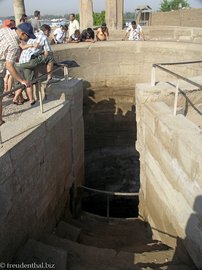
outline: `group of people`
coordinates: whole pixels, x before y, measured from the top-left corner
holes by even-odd
[[[53,55],[49,41],[49,37],[51,32],[51,27],[46,24],[40,25],[39,21],[40,15],[40,11],[35,11],[35,17],[30,23],[26,21],[27,17],[24,13],[20,24],[16,27],[11,21],[7,20],[7,21],[0,30],[0,95],[5,91],[11,90],[12,84],[12,80],[14,80],[14,86],[19,86],[24,85],[26,89],[26,96],[22,94],[23,89],[19,88],[13,95],[13,104],[20,105],[29,100],[31,106],[35,104],[31,82],[34,76],[37,67],[41,65],[46,65],[47,71],[47,83],[49,83],[53,80],[52,75],[54,60]],[[2,100],[0,97],[0,126],[5,123],[2,117]]]
[[[69,25],[62,25],[54,30],[52,35],[53,37],[51,41],[51,44],[73,43],[84,42],[95,42],[95,33],[93,29],[91,28],[84,29],[81,33],[79,23],[75,18],[75,14],[71,14],[69,20]],[[106,23],[104,23],[97,29],[96,34],[96,40],[99,41],[103,41],[107,40],[109,36],[109,32]]]
[[[17,90],[13,95],[13,103],[17,105],[22,105],[24,102],[29,101],[31,106],[35,104],[31,82],[33,80],[37,66],[46,65],[47,75],[47,83],[54,81],[52,75],[54,59],[50,44],[59,44],[69,42],[75,43],[80,42],[95,42],[95,37],[97,41],[106,41],[109,37],[109,31],[105,22],[95,32],[92,28],[88,28],[80,32],[79,22],[76,19],[74,14],[70,15],[69,25],[63,25],[52,32],[50,26],[46,24],[40,25],[40,11],[36,10],[34,13],[34,18],[29,22],[26,14],[22,14],[20,20],[20,24],[16,27],[14,20],[5,20],[2,29],[0,29],[0,96],[5,91],[11,91],[13,86],[25,85],[26,91],[25,90],[26,96],[22,94],[22,89]],[[137,40],[144,39],[142,28],[133,21],[128,28],[124,40],[128,35],[128,40]],[[2,100],[0,97],[0,127],[4,122],[2,115]]]

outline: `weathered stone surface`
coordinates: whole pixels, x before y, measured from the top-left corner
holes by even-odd
[[[42,231],[50,231],[60,219],[69,200],[69,190],[73,182],[80,184],[83,180],[83,176],[84,158],[84,145],[82,109],[82,99],[83,93],[82,82],[79,80],[72,80],[59,86],[58,91],[53,86],[48,89],[48,102],[44,104],[44,114],[37,113],[38,107],[24,113],[15,123],[7,123],[7,130],[4,131],[3,136],[9,132],[15,135],[15,139],[9,137],[0,150],[0,163],[3,167],[0,171],[0,202],[1,206],[0,215],[0,261],[10,261],[18,248],[29,237],[38,237]],[[26,132],[21,135],[20,130],[21,123]],[[78,174],[74,172],[75,166],[79,167]],[[60,99],[62,93],[64,93],[64,98]],[[79,180],[76,178],[79,173]],[[50,107],[51,103],[54,108]]]
[[[202,15],[202,10],[201,8],[195,9],[180,9],[175,11],[173,10],[170,12],[153,12],[151,18],[151,25],[153,26],[157,25],[166,26],[176,26],[195,27],[202,27],[202,23],[200,19]]]
[[[202,267],[201,255],[201,245],[202,241],[201,234],[201,227],[198,225],[202,216],[202,212],[199,210],[202,203],[202,191],[201,182],[202,176],[200,167],[202,152],[201,129],[193,122],[181,114],[173,116],[172,109],[172,103],[165,104],[167,100],[166,84],[161,83],[154,87],[145,84],[137,86],[136,93],[138,141],[137,146],[140,153],[141,169],[140,173],[141,183],[141,188],[140,207],[142,215],[148,220],[153,230],[154,237],[161,240],[170,245],[174,246],[177,238],[181,239],[186,247],[190,255],[199,269]],[[197,97],[192,95],[194,87],[192,86],[187,87],[182,82],[182,90],[185,90],[186,95],[190,100],[194,99],[194,107],[201,103],[201,95],[198,90]],[[178,105],[183,108],[183,97],[180,97]],[[168,91],[170,90],[168,85]]]
[[[29,240],[26,244],[23,251],[18,255],[17,261],[19,264],[21,263],[33,265],[34,266],[29,269],[42,268],[48,268],[46,269],[52,268],[58,270],[66,270],[67,268],[67,252],[61,249],[38,242],[34,240]]]
[[[106,0],[106,22],[110,30],[118,29],[122,29],[123,25],[123,0]]]
[[[57,227],[56,230],[56,235],[62,238],[68,239],[72,241],[77,241],[81,231],[82,230],[68,223],[61,221]]]
[[[194,60],[198,60],[202,55],[200,44],[186,43],[169,41],[165,42],[159,41],[155,41],[155,47],[153,41],[146,40],[148,41],[131,42],[125,41],[110,41],[100,43],[88,44],[84,43],[76,44],[69,44],[67,49],[66,45],[56,46],[53,48],[55,55],[59,57],[61,61],[66,59],[73,60],[78,64],[78,67],[72,68],[69,71],[70,76],[84,79],[87,83],[89,87],[93,87],[100,88],[104,86],[113,87],[123,87],[124,89],[129,88],[137,83],[148,83],[151,79],[151,68],[153,63],[187,61]],[[171,78],[167,73],[157,70],[157,81],[161,80],[166,81]],[[190,71],[188,70],[186,64],[177,68],[180,74],[189,74]],[[195,76],[200,75],[200,64],[195,64],[192,75]],[[166,33],[167,30],[162,29],[162,34]],[[161,39],[161,35],[157,35],[157,38]],[[116,51],[116,57],[114,57],[114,51]]]

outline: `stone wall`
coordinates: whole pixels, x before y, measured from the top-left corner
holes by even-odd
[[[202,27],[202,9],[183,9],[174,11],[168,12],[153,12],[151,16],[150,26],[176,26],[195,27]]]
[[[202,43],[202,28],[192,27],[187,27],[165,26],[161,26],[157,25],[159,26],[153,26],[145,27],[143,28],[144,34],[146,40],[153,40],[160,41],[158,40],[167,41],[187,42],[196,43]]]
[[[159,239],[171,246],[176,246],[176,254],[181,248],[181,241],[200,270],[202,267],[202,231],[201,227],[202,211],[202,172],[201,168],[202,160],[202,144],[201,127],[195,124],[179,112],[177,116],[173,116],[174,93],[175,81],[174,85],[162,83],[154,87],[144,84],[137,84],[136,89],[137,123],[137,148],[140,154],[140,173],[141,185],[140,208],[141,215],[149,222],[155,239]],[[188,99],[189,101],[189,109],[194,107],[195,109],[202,104],[202,93],[194,87],[181,82],[179,87],[185,91],[185,96],[180,94],[178,104],[179,108],[185,107]],[[202,78],[195,78],[193,79],[202,85]]]
[[[105,87],[129,88],[134,87],[137,82],[146,82],[150,81],[152,64],[156,63],[198,60],[202,57],[201,45],[199,44],[173,42],[143,41],[135,42],[123,41],[110,41],[108,42],[86,43],[62,45],[53,46],[56,61],[74,60],[78,66],[70,69],[70,76],[83,78],[87,82],[89,86],[96,88]],[[200,66],[196,64],[189,66],[172,67],[173,71],[179,72],[187,76],[192,72],[192,76],[200,74]],[[158,79],[165,79],[169,78],[165,73],[158,71]]]
[[[63,214],[65,208],[69,203],[69,192],[73,182],[76,187],[83,182],[84,164],[83,118],[82,116],[83,92],[82,81],[76,80],[69,80],[66,84],[65,82],[52,86],[48,90],[48,101],[44,105],[45,114],[40,114],[38,106],[24,112],[19,119],[14,122],[6,123],[2,130],[3,144],[0,149],[0,228],[0,261],[7,262],[11,262],[11,258],[25,241],[29,238],[36,238],[44,231],[52,230]]]

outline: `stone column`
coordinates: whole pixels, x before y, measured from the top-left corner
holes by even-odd
[[[92,28],[93,26],[93,4],[92,0],[80,0],[80,29],[82,30],[87,28],[90,27]]]
[[[109,29],[114,30],[121,30],[123,26],[123,0],[106,0],[106,22]]]

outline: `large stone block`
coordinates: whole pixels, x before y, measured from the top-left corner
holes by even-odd
[[[80,0],[80,27],[82,30],[90,27],[91,29],[93,26],[93,4],[92,0]]]
[[[66,270],[67,268],[67,252],[62,249],[61,249],[38,242],[34,240],[29,240],[26,244],[23,251],[18,255],[17,261],[19,264],[21,263],[33,265],[33,269],[36,268],[53,268],[57,270]]]
[[[21,136],[14,142],[4,143],[1,149],[1,161],[4,168],[0,173],[1,177],[0,186],[0,200],[2,205],[0,223],[0,261],[11,261],[13,256],[19,248],[29,236],[38,237],[41,232],[52,229],[64,213],[64,209],[69,198],[69,188],[73,182],[77,180],[73,173],[74,168],[73,163],[73,156],[74,142],[72,136],[72,113],[70,110],[74,105],[74,98],[77,110],[82,111],[82,102],[79,93],[82,93],[82,84],[79,80],[77,89],[77,83],[72,81],[70,85],[71,94],[72,98],[67,101],[65,99],[53,102],[57,106],[44,111],[43,115],[36,113],[25,117],[22,123],[23,129],[28,125],[29,130]],[[79,151],[79,156],[84,155],[83,151],[83,138],[79,137],[79,140],[75,139],[76,146]],[[63,90],[66,96],[70,95],[66,84],[62,84]],[[78,158],[78,165],[81,169],[84,163],[84,158]],[[83,124],[79,125],[81,122],[76,121],[76,126],[78,130],[83,130]],[[78,102],[75,101],[78,97]],[[15,124],[17,127],[17,120]]]

